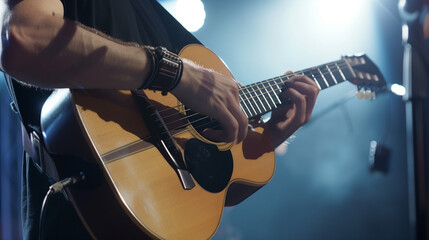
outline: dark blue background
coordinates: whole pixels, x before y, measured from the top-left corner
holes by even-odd
[[[286,154],[278,154],[276,172],[271,182],[240,205],[225,209],[223,218],[214,239],[306,239],[359,239],[376,240],[409,239],[405,128],[404,123],[404,103],[400,97],[389,94],[382,94],[372,101],[357,100],[348,96],[356,88],[347,82],[322,92],[315,107],[313,120],[296,133]],[[336,60],[342,55],[364,52],[379,66],[389,84],[402,82],[402,62],[401,25],[397,10],[397,2],[392,0],[362,0],[363,7],[359,9],[340,9],[336,11],[349,11],[346,18],[337,12],[329,13],[339,17],[333,22],[327,22],[321,18],[319,0],[306,0],[234,1],[204,1],[207,14],[205,26],[194,34],[207,46],[215,51],[226,62],[237,79],[245,85],[279,75],[288,70],[298,70]],[[9,97],[1,80],[0,119],[1,223],[2,239],[19,239],[19,190],[20,158],[19,124],[16,117],[9,109]],[[389,171],[386,175],[370,173],[368,161],[369,144],[373,139],[389,148],[391,152]]]

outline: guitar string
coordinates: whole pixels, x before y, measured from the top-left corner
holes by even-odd
[[[246,94],[250,94],[251,96],[249,99],[246,95],[241,102],[248,100],[250,101],[267,94],[268,93],[272,93],[277,91],[281,91],[279,88],[275,89],[270,85],[268,87],[263,84],[267,83],[271,83],[277,80],[283,80],[284,78],[288,78],[286,81],[288,80],[290,76],[296,76],[296,74],[288,74],[290,75],[285,75],[263,81],[259,83],[251,85],[243,86],[238,89],[244,92],[244,90],[247,90],[247,93],[239,95],[241,96]],[[183,107],[183,104],[179,104],[179,105],[172,107],[168,109],[164,109],[159,111],[161,113],[167,111],[171,111],[178,110]],[[164,116],[164,119],[174,116],[181,113],[186,113],[184,112],[189,111],[189,108],[188,110],[176,112],[170,115]],[[321,73],[325,76],[341,71],[336,69],[325,72]],[[318,74],[320,75],[316,75],[313,77],[317,78],[322,76],[319,72]],[[260,89],[256,90],[255,91],[254,87],[258,87]],[[250,93],[253,93],[257,95],[253,95]],[[304,72],[305,70],[301,71],[299,72]],[[276,83],[276,84],[278,88],[278,84]],[[267,90],[263,92],[262,92],[263,90]],[[315,81],[314,79],[311,80]],[[262,86],[262,88],[259,87]]]
[[[169,130],[177,130],[188,126],[194,124],[198,122],[206,119],[211,117],[205,116],[191,122],[188,122],[185,124]],[[164,124],[168,125],[173,124],[175,124],[174,123],[189,119],[192,117],[199,115],[199,113],[195,113],[190,115],[186,115],[186,116]],[[326,71],[328,72],[322,72],[324,75],[333,73],[338,72],[342,69],[346,69],[342,67],[347,64],[344,64],[346,63],[339,65],[337,63],[335,67],[336,70]],[[285,77],[288,78],[284,81],[288,80],[290,76],[296,76],[295,72],[292,74],[288,74],[264,81],[262,82],[280,80],[278,79],[284,80]],[[188,111],[192,111],[189,109],[184,110],[186,111],[180,111],[170,115],[166,116],[162,116],[163,120],[164,120],[170,117],[175,116],[186,113]],[[210,120],[210,122],[204,124],[199,126],[199,127],[208,125],[218,122],[215,120]],[[264,93],[257,95],[250,98],[252,100],[253,100],[264,94]],[[169,109],[158,111],[161,112],[175,110],[172,108]],[[243,86],[240,90],[244,88],[248,90],[250,85],[246,86]],[[269,93],[276,92],[276,90],[272,91],[273,90],[267,90],[266,93],[268,92]],[[183,107],[183,104],[181,104],[176,106],[176,108]],[[309,70],[298,71],[302,73],[306,71],[311,71]],[[251,89],[255,94],[256,92],[252,87]],[[257,116],[263,113],[262,111],[261,113],[256,113],[258,114],[254,116]],[[264,86],[264,90],[269,88]],[[337,65],[341,69],[337,69]],[[322,76],[319,72],[319,77]],[[311,79],[315,82],[317,80]],[[281,91],[278,88],[277,91]],[[249,101],[249,98],[245,99]],[[313,77],[317,78],[316,76]],[[252,85],[255,86],[257,85]],[[242,102],[241,100],[240,103]]]
[[[167,123],[165,124],[173,124],[173,123],[181,121],[186,120],[197,115],[199,115],[199,113],[193,113],[195,114],[187,115],[186,116]],[[205,116],[192,122],[187,123],[172,130],[176,130],[188,126],[189,124],[193,124],[199,121],[209,118],[208,116]],[[187,111],[191,111],[190,109],[186,109],[188,110],[178,112],[167,116],[164,116],[161,118],[166,119],[173,116],[177,116],[177,115],[186,113]],[[257,98],[262,95],[262,94],[251,97],[251,101],[253,98],[253,100]],[[276,90],[272,91],[270,90],[266,91],[269,93],[272,92],[276,92]],[[214,122],[216,122],[216,120],[210,122],[206,124],[211,124]],[[264,112],[258,113],[255,111],[258,114],[254,115],[257,116],[263,113]],[[277,77],[276,80],[281,79],[283,76],[279,77]],[[164,111],[173,110],[175,109],[166,109]],[[184,105],[182,104],[180,105],[177,106],[180,107],[178,106],[182,107]],[[278,88],[277,91],[280,91]],[[249,100],[249,98],[245,99],[248,100]],[[314,79],[311,80],[315,81]],[[162,110],[159,112],[163,111],[164,110]],[[289,75],[292,76],[292,75],[293,74]],[[242,102],[241,100],[240,104]],[[257,91],[252,91],[255,92]],[[267,103],[269,106],[268,102]],[[269,111],[271,110],[270,108]]]
[[[245,86],[240,87],[239,90],[247,90],[247,94],[256,93],[256,95],[252,95],[251,98],[246,97],[245,101],[246,100],[252,100],[262,96],[266,93],[269,93],[276,92],[276,89],[272,90],[268,90],[261,94],[257,93],[258,92],[256,91],[269,89],[273,88],[271,85],[267,87],[263,84],[268,83],[272,83],[276,81],[277,80],[284,80],[284,78],[288,78],[284,81],[286,81],[291,77],[296,76],[296,74],[292,73],[293,74],[288,74],[277,77],[270,79],[257,83]],[[322,74],[318,73],[316,73],[320,75],[316,75],[313,77],[317,78],[323,76],[321,75],[327,76],[331,74],[332,73],[333,74],[341,71],[336,68],[330,69],[327,71],[322,71]],[[179,105],[172,107],[168,109],[164,109],[159,111],[161,113],[167,111],[172,111],[177,109],[177,110],[184,106],[182,105],[184,104],[179,104]],[[342,67],[347,64],[344,63],[340,65],[337,65],[342,69],[346,69]],[[263,87],[255,91],[252,87],[259,87],[261,86]],[[167,118],[177,114],[176,112],[171,115],[166,116],[163,118]],[[177,113],[183,113],[189,110],[188,108],[188,110],[179,112]],[[307,70],[302,70],[304,71],[298,71],[300,72],[304,72]],[[277,89],[278,92],[281,89]],[[315,81],[314,79],[311,80]],[[276,85],[278,85],[277,82]],[[251,91],[248,90],[250,89]]]
[[[324,74],[332,74],[348,68],[348,66],[343,59],[341,64],[336,64],[341,61],[339,61],[332,63],[325,64],[329,70],[326,72],[321,72]],[[286,81],[291,77],[296,76],[296,73],[287,74],[277,77],[263,81],[264,82],[272,82],[281,79],[288,78],[284,81]],[[195,121],[189,122],[181,126],[177,127],[173,129],[168,129],[168,131],[172,131],[181,129],[190,125],[194,124],[199,121],[209,118],[208,116],[205,116]],[[163,120],[170,117],[180,115],[190,111],[190,109],[186,109],[185,111],[176,112],[167,116],[160,116]],[[171,124],[180,121],[189,119],[190,117],[198,115],[200,113],[195,113],[188,116],[165,124]],[[171,108],[159,111],[160,112],[172,111],[180,108],[184,106],[183,104],[180,104]],[[212,120],[209,122],[194,128],[198,131],[197,128],[201,128],[213,123],[215,122],[219,123],[215,120]],[[239,88],[248,90],[251,85],[245,86]],[[141,139],[142,141],[146,141],[150,139],[150,136]],[[334,68],[329,67],[330,64],[335,64]],[[310,70],[303,70],[297,72],[304,72]],[[276,91],[269,90],[267,92],[274,92]],[[256,96],[252,98],[254,100]],[[256,84],[257,86],[261,84]],[[265,90],[267,88],[264,86]],[[336,84],[341,82],[337,82]],[[259,96],[261,95],[256,95]]]

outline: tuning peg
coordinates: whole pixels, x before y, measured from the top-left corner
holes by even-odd
[[[358,90],[358,92],[357,90],[355,94],[357,99],[363,99],[364,98],[364,94],[362,90]]]
[[[364,99],[371,99],[372,95],[372,94],[371,90],[367,90],[363,92],[363,95]]]

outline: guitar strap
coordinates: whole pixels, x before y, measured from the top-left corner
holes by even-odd
[[[52,183],[58,182],[60,180],[55,163],[51,156],[47,151],[44,144],[43,145],[43,140],[35,130],[30,133],[26,131],[24,126],[22,124],[21,128],[22,136],[22,145],[25,152],[30,155],[33,162],[36,167],[42,174],[46,175],[51,182]]]
[[[17,109],[16,100],[16,96],[14,91],[13,90],[12,81],[11,77],[7,74],[3,72],[4,77],[7,89],[11,98],[12,98],[12,102],[10,104],[11,108],[15,113],[19,114],[18,107]],[[20,117],[21,119],[21,116],[19,115]]]
[[[48,177],[51,181],[55,182],[59,180],[58,174],[56,170],[55,164],[49,153],[46,150],[43,143],[39,133],[24,126],[24,122],[20,112],[16,94],[15,95],[14,83],[12,78],[8,74],[4,74],[4,76],[7,88],[12,101],[10,104],[11,108],[15,113],[19,115],[21,121],[21,125],[22,145],[23,149],[31,158],[33,162],[36,167],[40,172]]]

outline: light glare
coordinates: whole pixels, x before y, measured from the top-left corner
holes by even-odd
[[[406,90],[404,86],[397,84],[392,84],[391,87],[391,91],[397,95],[400,96],[404,96],[406,92]]]
[[[320,20],[328,24],[340,23],[346,21],[355,15],[358,14],[359,10],[363,7],[365,0],[318,0],[318,9],[319,9],[318,13]]]
[[[203,26],[206,15],[204,8],[204,4],[199,0],[177,0],[175,11],[174,15],[177,19],[188,31],[193,32],[197,31]]]

